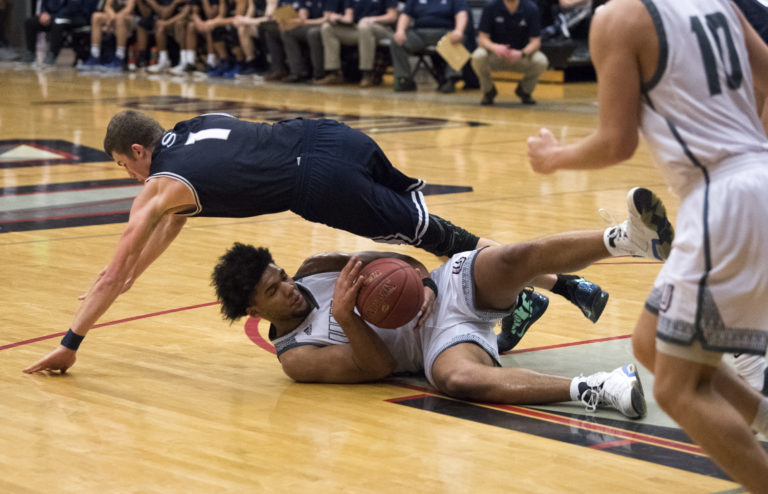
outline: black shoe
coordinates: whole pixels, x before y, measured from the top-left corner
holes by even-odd
[[[566,282],[566,289],[568,293],[568,299],[575,305],[580,308],[582,312],[588,319],[594,323],[599,319],[608,300],[609,294],[601,289],[601,287],[580,277]]]
[[[438,91],[445,94],[454,93],[455,91],[455,82],[457,82],[453,79],[449,78],[438,87]]]
[[[417,87],[413,79],[408,78],[404,77],[400,77],[395,80],[394,87],[394,91],[399,92],[416,91]]]
[[[530,94],[524,92],[519,84],[515,90],[515,94],[521,99],[521,102],[525,105],[535,105],[537,101],[533,99]]]
[[[308,76],[302,76],[295,74],[288,74],[288,75],[282,78],[280,82],[287,83],[296,83],[306,81],[308,78]]]
[[[512,313],[504,317],[501,322],[501,331],[497,336],[498,352],[502,353],[510,350],[516,346],[522,338],[530,326],[540,318],[546,310],[548,306],[549,299],[545,296],[535,292],[531,288],[526,288],[518,295],[516,307]]]
[[[494,104],[494,100],[498,93],[496,88],[494,84],[494,86],[489,91],[483,94],[483,97],[480,104],[486,106]]]

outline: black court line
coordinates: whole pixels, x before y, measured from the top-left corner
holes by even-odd
[[[438,396],[421,394],[416,396],[386,400],[401,405],[550,439],[599,450],[626,457],[725,480],[730,480],[680,429],[622,420],[615,420],[589,415],[550,411],[532,407],[480,405]],[[763,441],[763,446],[768,452],[768,445]]]

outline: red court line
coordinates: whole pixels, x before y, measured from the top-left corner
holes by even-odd
[[[622,446],[635,443],[637,441],[626,440],[628,439],[622,439],[624,440],[619,440],[607,442],[590,446],[585,446],[591,449],[599,450]]]
[[[612,337],[608,337],[582,341],[559,344],[547,346],[537,347],[527,349],[513,350],[506,352],[500,355],[506,355],[518,353],[523,353],[527,352],[544,350],[567,347],[602,342],[623,339],[629,338],[633,335],[630,334],[624,335]]]
[[[162,315],[189,310],[216,305],[220,302],[208,302],[194,305],[161,311],[102,323],[94,325],[91,329],[119,324],[123,323]],[[26,340],[24,340],[0,346],[0,351],[36,342],[63,336],[66,332],[59,332]]]
[[[522,415],[554,422],[564,425],[573,426],[605,434],[613,435],[620,438],[636,442],[643,442],[671,449],[675,449],[684,451],[688,453],[705,456],[701,449],[698,446],[677,441],[609,426],[561,416],[543,411],[539,411],[524,407],[511,405],[507,405],[485,404],[490,408],[494,408],[504,410]]]
[[[695,445],[611,426],[559,415],[551,412],[537,410],[523,406],[473,402],[467,402],[472,405],[495,409],[522,416],[557,423],[564,426],[574,427],[617,437],[616,441],[590,446],[594,449],[600,449],[638,442],[642,442],[664,448],[678,450],[701,456],[705,456],[701,448]],[[433,395],[450,400],[461,401],[438,393],[429,389],[394,381],[389,381],[390,384],[424,392],[425,393],[384,400],[390,402],[399,402],[421,398],[428,395]]]

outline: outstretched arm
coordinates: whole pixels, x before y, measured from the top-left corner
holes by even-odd
[[[150,262],[159,256],[178,232],[166,222],[170,221],[171,226],[179,225],[173,220],[165,220],[165,216],[177,211],[180,198],[186,190],[182,184],[170,179],[159,179],[148,182],[134,201],[129,218],[129,222],[118,243],[115,254],[104,272],[100,275],[87,294],[83,303],[75,315],[71,328],[77,340],[83,338],[96,322],[109,308],[125,287],[127,281],[136,277],[142,256],[151,240],[155,247],[151,247],[144,260]],[[52,352],[23,372],[30,373],[48,370],[64,372],[75,363],[75,350],[61,344]]]

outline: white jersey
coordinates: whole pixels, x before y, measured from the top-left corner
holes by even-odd
[[[270,338],[275,346],[278,358],[285,351],[297,346],[306,345],[324,346],[348,343],[348,339],[341,327],[332,316],[332,300],[335,282],[340,272],[327,272],[308,276],[296,281],[298,285],[314,304],[315,308],[299,326],[289,333],[274,339],[273,328],[270,328]],[[420,342],[417,341],[413,327],[418,319],[414,320],[406,325],[394,330],[371,326],[382,339],[397,361],[396,372],[421,372],[423,368],[423,361]]]
[[[670,185],[680,196],[684,196],[716,168],[728,166],[729,157],[768,152],[768,142],[757,113],[754,96],[752,73],[740,23],[729,0],[642,0],[655,23],[659,45],[659,61],[654,77],[643,86],[644,100],[641,111],[641,130]],[[763,162],[768,164],[763,154]]]
[[[500,366],[496,337],[494,328],[498,320],[513,309],[498,311],[477,309],[474,304],[475,293],[473,272],[475,260],[479,250],[455,254],[450,261],[431,272],[431,276],[437,285],[439,296],[433,307],[433,311],[419,331],[413,330],[418,318],[397,329],[382,329],[372,325],[373,330],[379,335],[397,362],[395,373],[407,372],[412,373],[423,372],[428,381],[437,388],[432,373],[433,364],[442,352],[458,344],[471,343],[480,346],[493,360],[495,365]],[[336,344],[347,344],[348,340],[342,329],[332,316],[332,295],[339,272],[328,272],[308,276],[297,280],[297,284],[315,307],[303,322],[289,333],[276,338],[274,327],[270,328],[269,336],[276,349],[278,357],[285,351],[300,345],[326,346]]]

